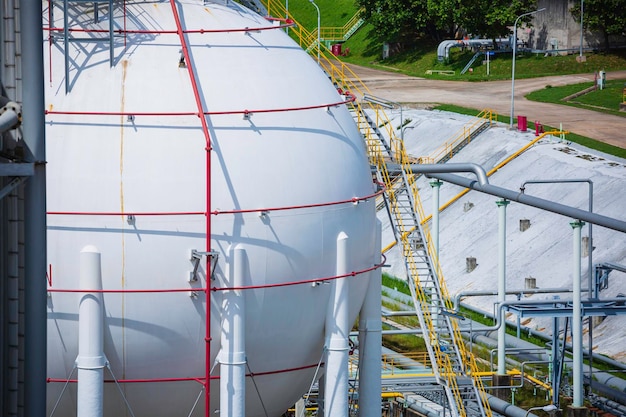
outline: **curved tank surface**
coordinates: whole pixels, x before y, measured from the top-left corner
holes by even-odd
[[[371,272],[366,272],[381,261],[375,245],[375,190],[362,138],[344,101],[317,63],[286,35],[279,22],[270,21],[231,1],[146,1],[106,2],[44,2],[44,48],[46,93],[47,187],[49,284],[48,313],[48,411],[60,415],[76,414],[76,361],[78,353],[81,249],[100,251],[104,310],[103,343],[107,366],[104,370],[104,416],[214,415],[220,408],[220,358],[224,289],[232,286],[232,251],[236,246],[246,254],[243,269],[245,310],[246,416],[279,416],[308,390],[324,353],[325,323],[333,279],[337,274],[337,238],[348,235],[348,270],[358,272],[349,277],[349,319],[353,323],[363,302]],[[207,367],[211,377],[209,402],[204,400]]]

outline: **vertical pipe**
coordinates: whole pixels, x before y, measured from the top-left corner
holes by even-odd
[[[584,223],[579,220],[569,223],[573,229],[573,273],[572,277],[573,281],[572,330],[573,360],[573,407],[583,407],[583,389],[582,366],[583,359],[582,342],[582,314],[581,291],[581,230]]]
[[[210,289],[212,281],[211,270],[211,263],[214,255],[206,256],[205,272],[206,270],[205,301],[205,377],[204,383],[205,399],[205,417],[209,417],[211,412],[210,402],[211,392],[210,386],[211,362],[211,320],[212,316],[211,311],[212,306],[211,297],[212,293]],[[207,252],[211,252],[211,217],[209,213],[211,213],[211,154],[210,137],[207,141],[205,161],[206,177],[205,183],[206,191],[206,222],[205,226],[206,234],[205,243]]]
[[[285,11],[286,9],[285,15],[285,19],[289,19],[289,1],[287,0],[285,0]],[[289,25],[285,25],[285,31],[288,35],[289,31]],[[269,6],[269,1],[268,3],[268,8]],[[268,13],[269,15],[269,11],[268,9]]]
[[[205,187],[206,209],[205,215],[206,219],[205,234],[206,234],[205,241],[206,252],[211,252],[211,156],[212,148],[206,113],[204,110],[203,100],[188,45],[181,19],[178,12],[177,5],[175,0],[170,0],[171,9],[176,26],[184,57],[187,64],[188,73],[192,87],[205,141],[205,150],[206,154],[205,159]],[[211,396],[210,389],[211,357],[211,292],[210,287],[211,279],[210,275],[212,255],[208,255],[206,259],[205,269],[207,273],[205,291],[205,378],[204,382],[205,398],[205,417],[210,416],[211,411],[210,400]]]
[[[517,47],[517,27],[519,19],[525,16],[531,15],[546,10],[543,8],[538,10],[522,14],[517,17],[514,22],[513,41],[512,50],[513,54],[512,59],[512,72],[511,89],[510,120],[510,130],[513,130],[514,114],[514,101],[515,79],[515,67]]]
[[[346,277],[333,280],[330,301],[327,311],[326,323],[327,369],[325,377],[325,393],[324,416],[347,417],[348,413],[348,353],[349,349],[348,340],[350,325],[348,318],[349,292],[348,281]],[[349,262],[348,236],[342,231],[337,237],[337,249],[336,272],[337,276],[347,274]]]
[[[3,84],[7,97],[16,102],[20,100],[16,92],[17,67],[16,56],[17,58],[16,22],[16,12],[17,8],[14,0],[5,0],[2,5],[3,9],[2,36],[3,43],[2,48],[3,53],[0,59],[3,64],[2,72],[1,76]]]
[[[498,302],[501,303],[505,301],[506,293],[506,206],[510,203],[505,198],[496,202],[499,209],[499,255],[498,278]],[[506,365],[505,361],[506,347],[505,341],[506,333],[506,326],[504,322],[498,329],[498,375],[506,375]]]
[[[69,30],[68,26],[69,22],[68,15],[68,7],[67,0],[63,0],[63,19],[64,25],[63,29],[64,43],[63,47],[64,49],[64,56],[65,78],[65,94],[69,93],[70,89],[69,72]]]
[[[19,405],[19,383],[20,317],[19,285],[20,281],[20,223],[18,195],[17,191],[13,191],[7,198],[6,212],[8,224],[7,261],[7,275],[6,296],[3,301],[7,302],[6,331],[6,339],[5,343],[8,353],[6,363],[7,378],[5,411],[8,416],[14,417],[19,415],[18,409]]]
[[[594,294],[593,283],[593,224],[589,222],[588,227],[589,232],[588,245],[588,290],[587,297],[589,298],[593,297],[596,298]],[[593,317],[589,317],[588,322],[588,346],[589,368],[589,384],[591,390],[593,386],[593,328],[594,324]],[[589,212],[593,213],[593,182],[589,179],[587,179],[589,195],[588,198],[588,204]]]
[[[433,190],[432,223],[431,235],[433,244],[435,264],[434,262],[433,280],[438,280],[439,278],[438,274],[439,268],[439,234],[440,226],[439,224],[440,188],[443,182],[437,179],[434,179],[429,182]],[[436,287],[437,283],[433,282],[433,287],[431,290],[431,311],[432,321],[437,329],[439,304]]]
[[[559,395],[559,387],[560,375],[556,373],[559,372],[560,368],[559,363],[560,359],[559,357],[560,353],[559,348],[559,317],[554,316],[553,319],[552,346],[551,355],[552,353],[551,368],[551,375],[550,373],[552,388],[552,404],[554,404],[558,407],[560,402]]]
[[[246,366],[245,343],[245,302],[243,290],[237,289],[224,291],[222,306],[221,344],[220,361],[220,415],[232,417],[245,417],[245,374]],[[240,288],[244,286],[247,266],[246,251],[237,244],[229,250],[230,267],[229,272],[230,281],[228,285],[234,288]]]
[[[109,0],[109,51],[110,67],[114,67],[114,5],[113,0]]]
[[[433,245],[438,265],[439,251],[439,215],[440,193],[440,186],[444,183],[438,179],[434,179],[429,182],[434,191],[433,197],[432,218],[432,237]]]
[[[381,389],[381,373],[380,360],[382,353],[382,332],[381,309],[382,273],[379,268],[370,273],[369,283],[364,303],[361,309],[359,317],[359,379],[358,392],[360,417],[379,417],[382,404],[380,395]],[[376,247],[374,252],[378,257],[381,252],[381,233],[382,226],[381,222],[377,220]],[[374,264],[378,263],[380,259],[375,259]]]
[[[515,80],[515,62],[516,58],[517,32],[517,24],[519,17],[515,20],[514,27],[513,35],[512,56],[512,68],[511,91],[510,115],[509,130],[513,130],[514,118],[514,102]]]
[[[516,330],[516,337],[519,339],[521,339],[521,317],[518,313],[516,320],[517,327]],[[522,294],[518,293],[517,296],[518,301],[522,300],[521,299]]]
[[[47,328],[46,250],[46,201],[44,108],[43,49],[41,2],[32,0],[23,2],[20,11],[22,65],[22,85],[29,87],[23,89],[23,135],[30,161],[34,163],[34,174],[27,182],[25,186],[25,319],[24,347],[26,380],[24,388],[26,417],[38,417],[46,415],[46,353]]]
[[[400,131],[401,140],[404,141],[404,122],[403,113],[403,109],[402,105],[399,105],[400,109]]]
[[[580,51],[579,55],[580,59],[580,62],[582,62],[583,51],[584,35],[584,0],[581,0],[580,9],[580,28],[581,32],[580,39]]]
[[[81,297],[79,308],[79,335],[78,356],[76,362],[78,379],[77,388],[77,417],[103,417],[103,388],[104,382],[103,375],[105,363],[103,348],[103,297],[101,292],[86,292]],[[101,255],[94,246],[85,246],[81,252],[80,259],[80,289],[85,290],[102,290],[101,263]]]

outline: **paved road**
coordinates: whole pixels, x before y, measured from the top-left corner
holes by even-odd
[[[511,105],[511,81],[473,82],[430,80],[350,65],[351,69],[357,74],[370,90],[372,94],[402,103],[445,103],[480,109],[489,108],[503,115],[510,115]],[[543,88],[547,85],[558,86],[595,80],[593,74],[568,75],[516,80],[515,87],[514,114],[527,116],[529,121],[538,121],[546,125],[557,127],[562,123],[563,129],[626,149],[626,118],[567,106],[529,101],[523,97],[528,93]],[[607,72],[607,79],[626,79],[626,71]]]

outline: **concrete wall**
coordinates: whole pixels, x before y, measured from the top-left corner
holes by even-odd
[[[580,50],[581,39],[580,20],[574,20],[569,9],[580,2],[576,0],[538,0],[538,9],[545,8],[546,10],[536,14],[532,22],[532,28],[521,24],[518,28],[518,40],[528,42],[528,47],[539,50],[561,50],[566,54],[569,49],[571,54]],[[604,41],[601,33],[595,33],[585,32],[583,39],[583,48],[591,48],[595,49],[604,47]],[[611,37],[611,46],[626,44],[626,38]]]

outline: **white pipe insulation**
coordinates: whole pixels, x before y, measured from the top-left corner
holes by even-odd
[[[326,324],[326,342],[327,352],[325,386],[324,416],[341,417],[348,417],[348,395],[349,383],[348,366],[349,344],[348,339],[350,330],[349,313],[349,283],[346,277],[333,280],[331,294],[327,311]],[[342,231],[337,238],[336,276],[348,274],[349,256],[349,237]]]
[[[498,303],[501,304],[505,301],[506,297],[506,208],[510,201],[503,199],[496,202],[498,207],[499,229],[499,235],[498,256],[499,260],[498,265]],[[505,360],[506,354],[506,326],[502,325],[498,330],[498,344],[497,375],[506,375],[506,364]]]
[[[382,355],[382,321],[380,312],[382,303],[382,270],[378,268],[370,272],[369,283],[365,299],[359,314],[359,382],[358,386],[359,400],[359,411],[361,417],[380,417],[380,412],[382,405],[381,394],[381,372],[380,359]],[[381,250],[382,223],[377,221],[376,248],[375,253],[380,254]],[[373,263],[379,263],[380,259],[375,259]]]
[[[220,416],[245,417],[245,387],[246,365],[245,338],[245,302],[243,290],[224,290],[222,306],[221,343],[220,362]],[[244,286],[247,267],[247,258],[246,251],[240,245],[236,245],[229,250],[230,265],[229,272],[231,287],[240,288]]]
[[[440,194],[440,187],[444,183],[436,179],[430,181],[430,184],[433,189],[433,201],[431,221],[432,226],[431,234],[435,261],[433,265],[433,273],[435,281],[439,281],[440,277],[438,276],[439,270],[439,240],[440,224],[439,220]],[[435,330],[438,331],[438,318],[440,306],[441,305],[436,287],[437,283],[433,283],[431,290],[431,313],[432,321],[435,326]]]
[[[103,375],[106,359],[104,354],[103,341],[104,316],[103,309],[103,297],[101,292],[85,292],[81,297],[79,308],[79,343],[76,364],[78,370],[77,417],[103,417]],[[101,255],[96,247],[89,245],[83,248],[80,255],[80,288],[84,290],[102,290],[101,264]]]
[[[584,223],[578,220],[569,223],[573,229],[573,273],[572,271],[573,287],[572,322],[573,369],[573,398],[572,407],[583,407],[583,402],[584,396],[583,391],[583,374],[582,370],[583,354],[582,331],[582,312],[581,289],[581,230]]]

